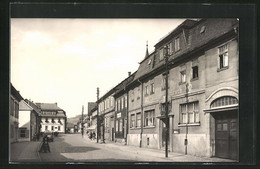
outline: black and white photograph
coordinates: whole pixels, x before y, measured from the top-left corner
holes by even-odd
[[[113,162],[140,163],[198,163],[213,164],[218,163],[235,164],[240,162],[241,147],[239,146],[241,136],[240,95],[240,17],[187,17],[143,18],[76,18],[10,17],[10,88],[9,111],[9,164],[24,163],[109,163]]]

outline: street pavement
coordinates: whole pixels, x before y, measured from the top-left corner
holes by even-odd
[[[199,157],[171,152],[168,153],[168,158],[165,158],[165,153],[163,150],[142,148],[131,146],[124,145],[112,142],[100,143],[96,143],[96,140],[91,140],[86,137],[82,138],[81,134],[64,134],[54,138],[54,142],[49,142],[51,153],[38,153],[39,146],[40,142],[27,142],[15,143],[11,145],[11,161],[16,162],[39,162],[43,163],[47,162],[78,163],[86,163],[119,162],[140,163],[144,163],[165,162],[169,163],[184,162],[190,162],[194,163],[199,162],[206,165],[209,165],[215,163],[222,162],[233,164],[231,163],[236,161],[226,159],[214,158]]]
[[[25,162],[39,162],[41,161],[40,158],[38,151],[38,148],[41,142],[39,141],[37,142],[21,142],[11,143],[9,151],[10,152],[9,159],[10,163]]]

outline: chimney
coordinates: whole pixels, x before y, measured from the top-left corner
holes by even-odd
[[[55,102],[55,103],[57,107],[57,102]]]
[[[128,76],[131,76],[131,72],[128,72]]]

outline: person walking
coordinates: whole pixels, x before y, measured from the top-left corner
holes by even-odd
[[[46,153],[47,151],[50,152],[50,146],[49,148],[48,138],[46,134],[43,138],[42,144],[40,149],[39,152],[42,152]]]

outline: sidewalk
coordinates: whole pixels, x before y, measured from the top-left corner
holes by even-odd
[[[35,142],[31,141],[32,142],[21,142],[11,143],[10,146],[10,151],[9,155],[10,163],[23,162],[39,162],[41,161],[40,158],[38,151],[39,146],[41,142],[39,141]]]
[[[134,146],[124,145],[119,143],[111,142],[107,141],[106,143],[96,143],[96,140],[89,140],[88,138],[84,138],[87,140],[93,143],[94,144],[99,144],[102,146],[112,149],[120,150],[126,152],[134,154],[137,154],[144,157],[149,158],[149,161],[154,160],[156,163],[156,160],[168,162],[198,162],[203,163],[207,165],[209,165],[213,163],[219,163],[217,162],[226,163],[235,163],[238,162],[233,160],[227,159],[218,158],[212,157],[213,158],[207,157],[199,157],[191,155],[186,155],[179,153],[172,152],[168,152],[168,158],[165,157],[165,151],[160,149],[156,149],[142,148]]]

